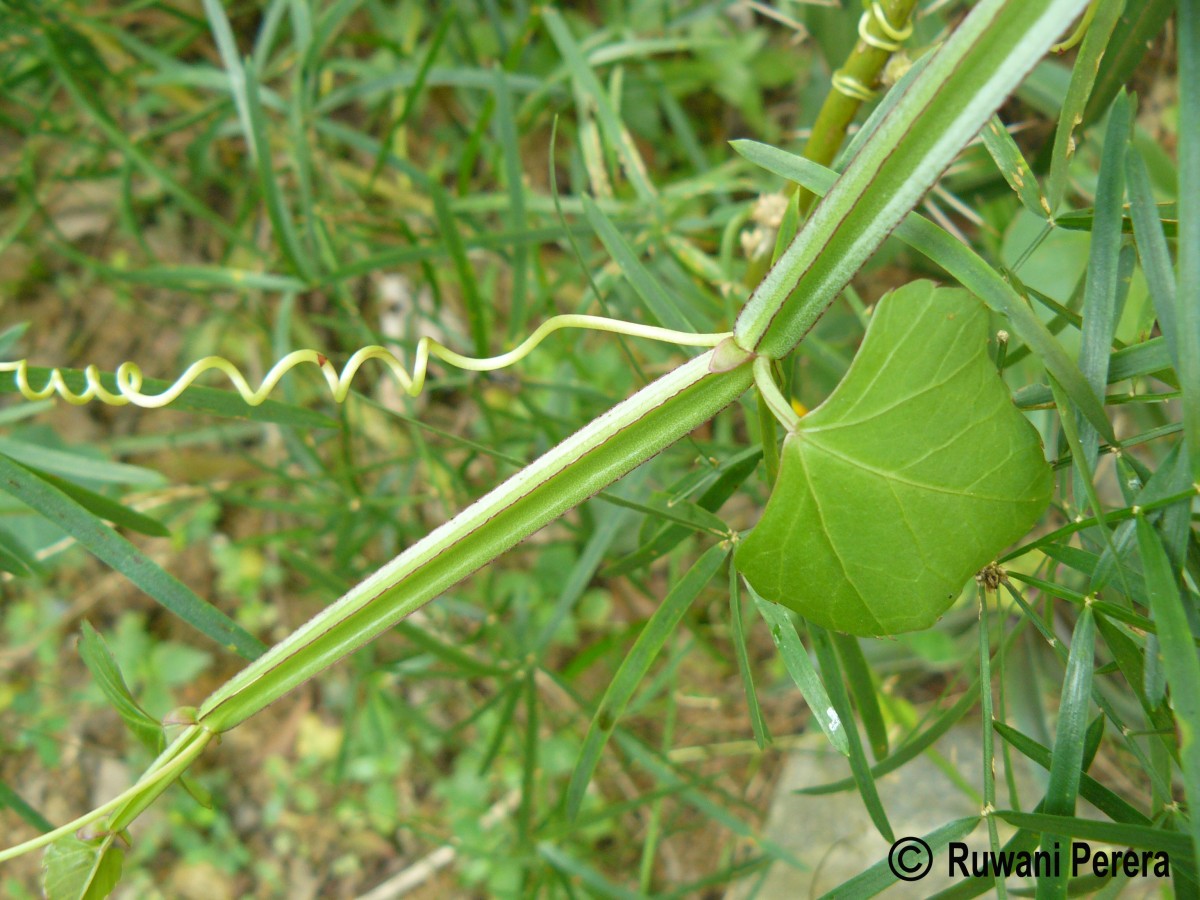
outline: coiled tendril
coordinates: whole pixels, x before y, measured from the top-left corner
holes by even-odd
[[[144,378],[141,368],[130,360],[119,365],[115,372],[116,393],[103,386],[99,367],[91,364],[84,369],[85,387],[80,393],[69,388],[59,367],[52,369],[45,385],[38,389],[29,384],[28,360],[0,363],[0,372],[14,372],[18,390],[28,400],[43,400],[56,395],[72,405],[82,405],[94,400],[113,406],[135,405],[146,408],[163,408],[175,400],[205,372],[215,369],[224,373],[247,405],[257,406],[267,399],[284,375],[297,366],[308,363],[319,367],[336,402],[344,402],[360,366],[374,358],[384,363],[408,395],[415,397],[423,390],[430,357],[467,371],[494,371],[520,361],[554,331],[569,328],[602,331],[687,346],[714,347],[732,333],[694,334],[588,315],[559,315],[547,320],[513,350],[490,358],[473,358],[456,353],[428,336],[418,341],[411,375],[400,358],[385,347],[374,345],[361,348],[351,356],[339,373],[325,355],[310,349],[289,352],[268,371],[258,389],[253,389],[237,366],[221,356],[207,356],[190,365],[167,389],[154,395],[141,392]]]
[[[858,25],[858,33],[862,43],[890,54],[901,51],[903,42],[913,33],[913,23],[905,22],[899,28],[891,23],[878,0],[873,0],[860,18]],[[831,80],[833,88],[849,98],[863,102],[869,102],[875,98],[879,92],[863,83],[842,68],[832,73]],[[873,21],[879,34],[873,32],[869,26]]]

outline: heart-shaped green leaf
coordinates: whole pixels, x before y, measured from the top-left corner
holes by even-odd
[[[761,521],[737,550],[735,564],[758,592],[827,628],[864,636],[892,634],[929,627],[949,606],[970,577],[1034,525],[1050,501],[1053,477],[1036,430],[1016,409],[987,354],[987,312],[968,292],[915,282],[885,297],[876,308],[859,352],[842,382],[822,405],[805,417],[785,442],[779,477]]]

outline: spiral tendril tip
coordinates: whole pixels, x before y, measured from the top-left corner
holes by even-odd
[[[145,408],[163,408],[175,400],[203,374],[213,369],[223,372],[246,404],[254,407],[264,403],[286,373],[304,363],[318,366],[336,403],[344,402],[359,369],[369,360],[381,360],[407,394],[416,398],[423,389],[431,357],[466,371],[492,371],[512,365],[526,356],[551,333],[566,328],[608,332],[685,346],[714,347],[731,333],[694,334],[588,315],[560,315],[547,320],[512,351],[489,358],[473,358],[456,353],[428,336],[417,342],[411,374],[400,358],[384,346],[372,345],[356,350],[339,372],[325,354],[309,349],[290,352],[272,366],[257,389],[252,388],[240,369],[222,356],[208,356],[193,363],[161,393],[142,392],[145,379],[141,368],[131,360],[120,364],[113,375],[115,391],[106,386],[98,366],[89,364],[83,371],[84,389],[72,390],[60,368],[53,368],[41,389],[29,384],[29,361],[0,362],[0,372],[13,372],[18,390],[29,401],[43,400],[56,396],[75,406],[95,401],[112,406],[134,405]]]

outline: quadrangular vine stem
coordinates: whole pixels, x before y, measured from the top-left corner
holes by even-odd
[[[323,669],[387,629],[536,530],[595,493],[704,422],[743,393],[752,380],[751,366],[745,363],[729,371],[710,373],[711,350],[653,383],[597,419],[411,547],[255,661],[206,700],[199,710],[198,723],[218,732],[233,727]]]
[[[1001,102],[1084,7],[1086,0],[981,0],[904,92],[868,140],[863,143],[839,179],[753,293],[734,326],[735,339],[744,349],[779,359],[794,348],[876,248],[933,185],[963,147],[977,134]]]

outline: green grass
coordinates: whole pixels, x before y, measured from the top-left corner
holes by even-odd
[[[1196,82],[1196,6],[1182,0],[1168,57],[1165,11],[1105,5],[1079,48],[1043,60],[933,194],[872,255],[853,249],[904,188],[901,167],[925,152],[857,139],[878,166],[844,181],[866,197],[805,270],[787,268],[809,251],[776,237],[755,201],[785,190],[784,237],[804,225],[795,186],[823,196],[845,165],[798,156],[863,10],[774,4],[807,22],[808,39],[761,15],[663,0],[607,1],[590,14],[531,3],[5,3],[0,11],[0,358],[30,360],[39,386],[55,365],[78,391],[90,365],[104,384],[126,358],[147,371],[147,389],[171,382],[191,361],[215,353],[235,361],[254,381],[287,352],[311,346],[339,364],[365,343],[409,353],[431,334],[463,354],[507,351],[556,314],[596,314],[686,331],[729,332],[753,292],[758,304],[737,327],[778,358],[774,369],[786,398],[815,407],[841,380],[883,293],[923,277],[963,285],[986,304],[1004,380],[1056,464],[1056,498],[1035,529],[1000,556],[1010,579],[996,594],[968,587],[932,630],[889,639],[856,639],[821,629],[747,590],[725,560],[760,517],[780,456],[775,421],[750,394],[693,430],[688,404],[716,409],[750,383],[740,374],[663,403],[658,443],[687,433],[671,447],[606,487],[620,452],[641,459],[633,438],[572,464],[545,490],[572,509],[493,561],[524,510],[479,525],[481,569],[212,745],[132,830],[119,888],[130,896],[362,894],[452,844],[453,861],[426,877],[422,896],[716,896],[770,867],[821,862],[763,832],[771,786],[797,741],[830,742],[846,757],[844,780],[805,787],[864,807],[879,832],[848,897],[884,889],[893,879],[883,859],[899,827],[874,784],[930,752],[951,727],[984,734],[963,795],[984,798],[997,814],[983,820],[947,815],[926,838],[936,849],[975,830],[978,846],[1036,847],[1041,833],[1170,850],[1175,893],[1195,892],[1197,799],[1197,98],[1169,89]],[[408,399],[382,369],[366,368],[345,405],[312,372],[298,372],[249,408],[214,377],[164,411],[24,402],[0,373],[0,851],[119,794],[152,761],[158,719],[187,720],[262,649],[281,641],[404,550],[605,411],[700,352],[626,337],[560,330],[516,366],[493,374],[434,365],[424,396]],[[38,853],[0,863],[0,894],[31,898],[41,891]],[[906,46],[912,59],[941,39],[966,3],[919,16]],[[953,74],[966,91],[1016,51],[992,45],[987,66]],[[1017,796],[1015,771],[1044,770],[1043,796]],[[956,98],[931,97],[929,123],[953,114]],[[297,655],[300,682],[332,660]],[[235,723],[263,697],[233,693]],[[1001,887],[973,880],[951,890],[972,897]],[[840,265],[854,281],[818,297]],[[755,314],[767,303],[786,304],[779,324]],[[1043,879],[1038,894],[1063,896],[1066,880]],[[1108,821],[1076,816],[1083,797]]]

